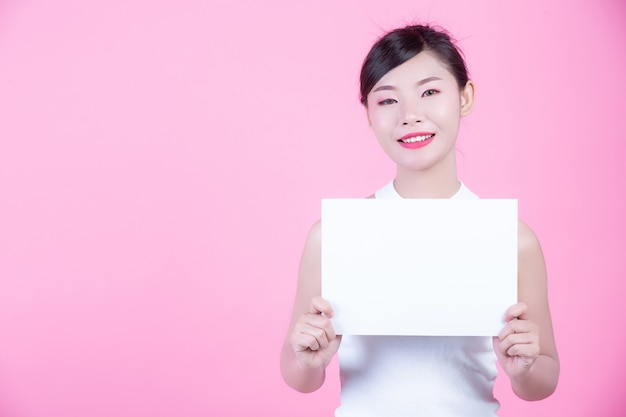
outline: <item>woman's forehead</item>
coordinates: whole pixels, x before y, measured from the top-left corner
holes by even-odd
[[[428,51],[424,51],[386,73],[376,84],[372,90],[372,92],[379,90],[381,86],[390,86],[407,83],[414,84],[423,84],[427,82],[438,80],[454,80],[453,76],[448,69],[434,53]]]

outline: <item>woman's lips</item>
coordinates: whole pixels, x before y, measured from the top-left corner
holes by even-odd
[[[408,134],[399,139],[398,142],[401,145],[406,148],[413,149],[424,147],[433,141],[435,133],[419,132],[415,133]]]

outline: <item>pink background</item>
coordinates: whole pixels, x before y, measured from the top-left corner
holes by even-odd
[[[497,384],[502,416],[556,415],[616,417],[626,415],[626,330],[625,191],[626,3],[620,0],[439,1],[359,0],[310,2],[272,1],[64,1],[50,2],[0,0],[0,417],[83,416],[331,416],[338,402],[337,363],[332,364],[326,386],[312,395],[297,394],[282,383],[278,362],[295,288],[297,266],[307,229],[320,216],[320,198],[365,196],[389,180],[395,171],[368,130],[358,99],[358,70],[368,47],[382,31],[410,21],[432,21],[447,27],[460,41],[478,89],[476,111],[464,121],[458,147],[461,178],[482,197],[518,197],[521,217],[539,234],[547,259],[552,310],[562,367],[559,389],[549,400],[529,404],[513,397],[503,376]]]

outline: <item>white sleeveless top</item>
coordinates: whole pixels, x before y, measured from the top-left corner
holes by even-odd
[[[496,360],[491,337],[391,336],[367,336],[343,335],[339,353],[341,384],[341,404],[335,412],[335,417],[407,417],[411,416],[438,417],[495,417],[499,404],[493,395],[493,385],[497,375]],[[375,194],[376,198],[402,198],[395,189],[392,181]],[[479,198],[461,183],[460,190],[451,198],[460,199],[472,199]]]

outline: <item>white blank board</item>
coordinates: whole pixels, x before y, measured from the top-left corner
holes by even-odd
[[[378,199],[323,199],[322,204],[322,296],[330,302],[335,312],[332,320],[337,334],[474,336],[497,335],[503,326],[502,318],[507,308],[517,302],[517,199],[482,199],[470,200],[424,199],[388,200]]]

